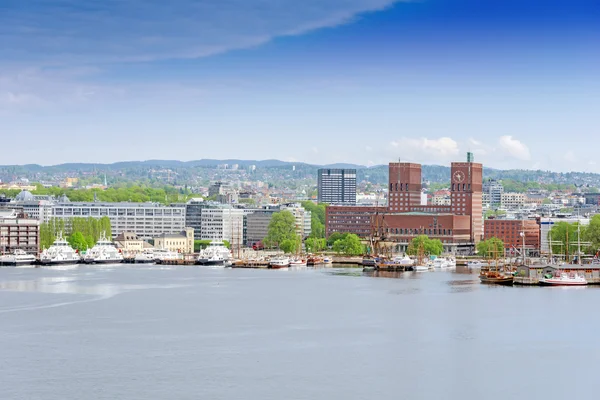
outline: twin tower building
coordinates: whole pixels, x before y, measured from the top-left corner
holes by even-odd
[[[420,164],[398,162],[389,164],[388,206],[363,206],[336,204],[331,201],[326,214],[326,232],[328,236],[335,232],[343,232],[355,233],[366,239],[377,230],[379,235],[384,237],[386,242],[395,242],[401,251],[405,250],[412,239],[416,236],[423,234],[442,241],[445,252],[458,253],[470,253],[483,236],[482,187],[483,165],[473,162],[472,154],[468,153],[466,162],[455,162],[451,163],[450,186],[451,205],[447,206],[429,205],[422,193],[422,169]],[[322,185],[322,171],[328,170],[319,170],[319,190]],[[352,171],[346,174],[352,175]]]

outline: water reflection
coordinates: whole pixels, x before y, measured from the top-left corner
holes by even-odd
[[[472,292],[479,287],[479,282],[475,280],[464,280],[452,280],[447,282],[447,284],[450,288],[452,293],[461,293]]]

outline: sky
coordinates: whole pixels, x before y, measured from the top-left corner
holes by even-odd
[[[0,165],[33,163],[47,165],[69,162],[109,162],[156,159],[275,159],[322,164],[345,162],[372,166],[398,160],[441,165],[465,160],[467,151],[474,152],[476,160],[488,167],[600,172],[596,138],[600,137],[600,3],[596,0],[302,0],[66,0],[3,0],[0,4],[0,150]]]

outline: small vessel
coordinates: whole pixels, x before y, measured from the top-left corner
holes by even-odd
[[[404,256],[397,256],[393,258],[392,262],[401,266],[411,266],[415,263],[414,262],[409,256],[405,254]]]
[[[332,258],[328,256],[324,256],[323,259],[323,264],[331,264],[333,263],[333,259]]]
[[[276,269],[286,268],[290,266],[290,261],[289,257],[283,256],[281,256],[277,257],[272,257],[269,263],[269,268]]]
[[[100,237],[95,246],[91,249],[87,251],[82,260],[86,263],[121,263],[123,260],[123,256],[110,240],[106,238],[105,232],[103,232]]]
[[[76,264],[81,261],[81,257],[69,244],[63,237],[62,232],[57,235],[57,236],[52,246],[47,249],[44,249],[40,255],[40,263],[43,265],[59,265]]]
[[[0,256],[0,266],[12,266],[31,265],[36,262],[36,258],[34,255],[28,254],[22,249],[18,249],[11,253]]]
[[[142,252],[135,255],[134,260],[135,263],[148,264],[150,264],[154,263],[155,259],[154,250],[152,249],[146,249],[142,251]]]
[[[581,286],[589,284],[586,279],[583,275],[579,274],[572,273],[568,274],[562,271],[558,276],[553,276],[549,274],[539,280],[540,285],[551,286]]]
[[[313,266],[318,265],[324,263],[323,258],[319,256],[313,255],[309,255],[307,259],[307,266]]]
[[[423,272],[431,270],[429,266],[425,264],[426,265],[417,265],[413,267],[413,270],[417,272]]]
[[[499,271],[493,271],[482,271],[479,276],[481,283],[486,284],[512,285],[513,285],[514,276],[508,275],[503,273]]]
[[[477,260],[475,261],[468,261],[467,264],[467,268],[472,269],[481,269],[483,265],[483,264],[481,261]]]
[[[160,263],[158,264],[165,262],[171,262],[183,259],[183,254],[176,252],[171,251],[167,249],[157,248],[155,248],[153,254],[154,252],[154,258],[155,262]]]
[[[232,258],[231,251],[225,246],[224,242],[220,241],[212,241],[209,246],[202,250],[199,255],[197,259],[196,264],[200,265],[221,266],[230,266]]]
[[[371,266],[375,267],[378,260],[378,257],[374,257],[369,255],[365,256],[364,256],[362,260],[362,265],[365,266]]]
[[[307,266],[307,262],[305,259],[299,258],[293,258],[289,260],[289,266],[292,267],[305,267]]]
[[[433,261],[432,265],[433,269],[445,269],[449,268],[449,264],[445,258],[437,258]]]

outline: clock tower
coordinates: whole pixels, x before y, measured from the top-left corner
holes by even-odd
[[[475,244],[482,240],[483,234],[482,186],[482,178],[483,168],[482,164],[473,162],[473,157],[471,153],[468,153],[467,162],[452,162],[451,167],[451,210],[454,215],[467,215],[471,217],[471,232],[470,236],[471,240]]]

